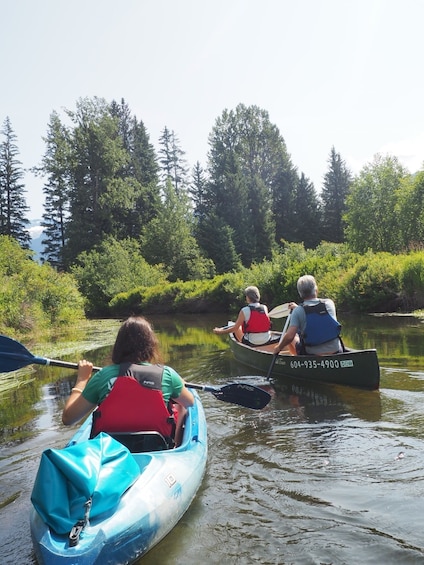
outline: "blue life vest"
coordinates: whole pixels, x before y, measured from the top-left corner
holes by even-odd
[[[337,338],[340,334],[341,328],[341,324],[332,317],[328,312],[324,301],[320,300],[319,304],[313,305],[309,305],[301,304],[306,314],[306,326],[300,337],[305,346],[312,346],[319,345]]]

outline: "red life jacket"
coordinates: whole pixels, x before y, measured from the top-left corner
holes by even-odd
[[[166,438],[172,438],[175,426],[174,418],[171,411],[167,408],[163,398],[161,385],[163,372],[163,367],[156,365],[145,366],[128,363],[120,365],[119,374],[110,392],[93,414],[91,437],[95,437],[99,432],[125,432],[156,431],[160,433]]]
[[[250,317],[247,323],[244,321],[243,328],[244,333],[257,333],[268,332],[271,328],[271,323],[269,317],[265,312],[264,306],[255,306],[249,305],[250,311]]]

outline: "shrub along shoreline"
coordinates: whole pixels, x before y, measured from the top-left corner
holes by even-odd
[[[289,301],[299,301],[296,288],[297,278],[304,274],[313,274],[317,280],[320,296],[333,298],[339,312],[386,313],[413,313],[419,315],[419,310],[424,308],[424,251],[416,251],[398,255],[368,252],[361,255],[350,251],[345,244],[323,243],[314,250],[306,250],[301,243],[285,244],[271,259],[237,271],[201,280],[169,282],[162,277],[160,282],[129,289],[122,284],[122,291],[105,298],[100,307],[81,292],[83,288],[78,275],[59,273],[48,264],[40,265],[31,259],[30,252],[23,250],[14,239],[2,236],[0,240],[0,272],[2,279],[0,294],[0,333],[19,339],[46,340],[68,331],[88,317],[125,317],[132,314],[207,313],[221,312],[234,315],[244,303],[244,287],[253,284],[259,287],[262,301],[271,308]],[[90,273],[94,287],[108,276],[104,270]],[[115,281],[119,281],[119,273],[114,273]],[[105,265],[109,261],[105,255]]]
[[[386,312],[406,313],[424,308],[424,252],[413,252],[403,255],[367,252],[364,256],[350,252],[344,245],[326,243],[313,250],[305,250],[301,244],[288,244],[282,253],[276,254],[271,261],[266,261],[235,273],[220,275],[208,280],[171,283],[133,289],[116,295],[109,303],[109,313],[120,317],[129,313],[210,313],[220,311],[235,314],[244,302],[244,288],[252,283],[260,288],[262,301],[272,307],[288,301],[299,301],[296,286],[297,279],[304,274],[313,274],[317,280],[320,296],[332,298],[341,312],[381,313]]]

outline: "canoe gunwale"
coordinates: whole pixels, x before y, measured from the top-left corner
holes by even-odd
[[[270,378],[287,377],[320,382],[345,385],[372,390],[378,389],[380,381],[380,369],[376,349],[366,349],[360,350],[349,348],[344,352],[327,355],[306,355],[296,356],[284,351],[276,357]],[[273,358],[273,351],[274,345],[268,346],[252,347],[238,341],[233,334],[229,334],[230,340],[230,346],[234,356],[237,361],[262,372],[267,373]]]

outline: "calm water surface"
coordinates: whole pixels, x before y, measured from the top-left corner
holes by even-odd
[[[366,317],[342,319],[346,346],[377,348],[381,366],[381,386],[378,392],[280,379],[269,387],[274,399],[262,412],[255,411],[218,401],[211,393],[201,393],[208,423],[209,453],[206,475],[197,497],[179,524],[162,542],[140,561],[143,565],[188,565],[228,563],[235,564],[408,564],[424,563],[424,327],[420,320],[410,317]],[[33,366],[13,375],[15,387],[0,394],[0,424],[2,431],[0,450],[0,563],[34,564],[29,528],[30,496],[41,453],[46,447],[62,447],[75,429],[64,428],[60,422],[61,411],[76,374],[69,370]],[[264,384],[264,377],[233,361],[226,339],[211,333],[211,328],[227,321],[221,317],[207,315],[201,319],[188,317],[151,317],[160,337],[166,362],[176,368],[188,382],[220,385],[239,377],[256,384]],[[79,343],[52,345],[50,350],[32,351],[38,355],[77,362],[83,355],[98,365],[106,364],[117,322],[99,322]]]

